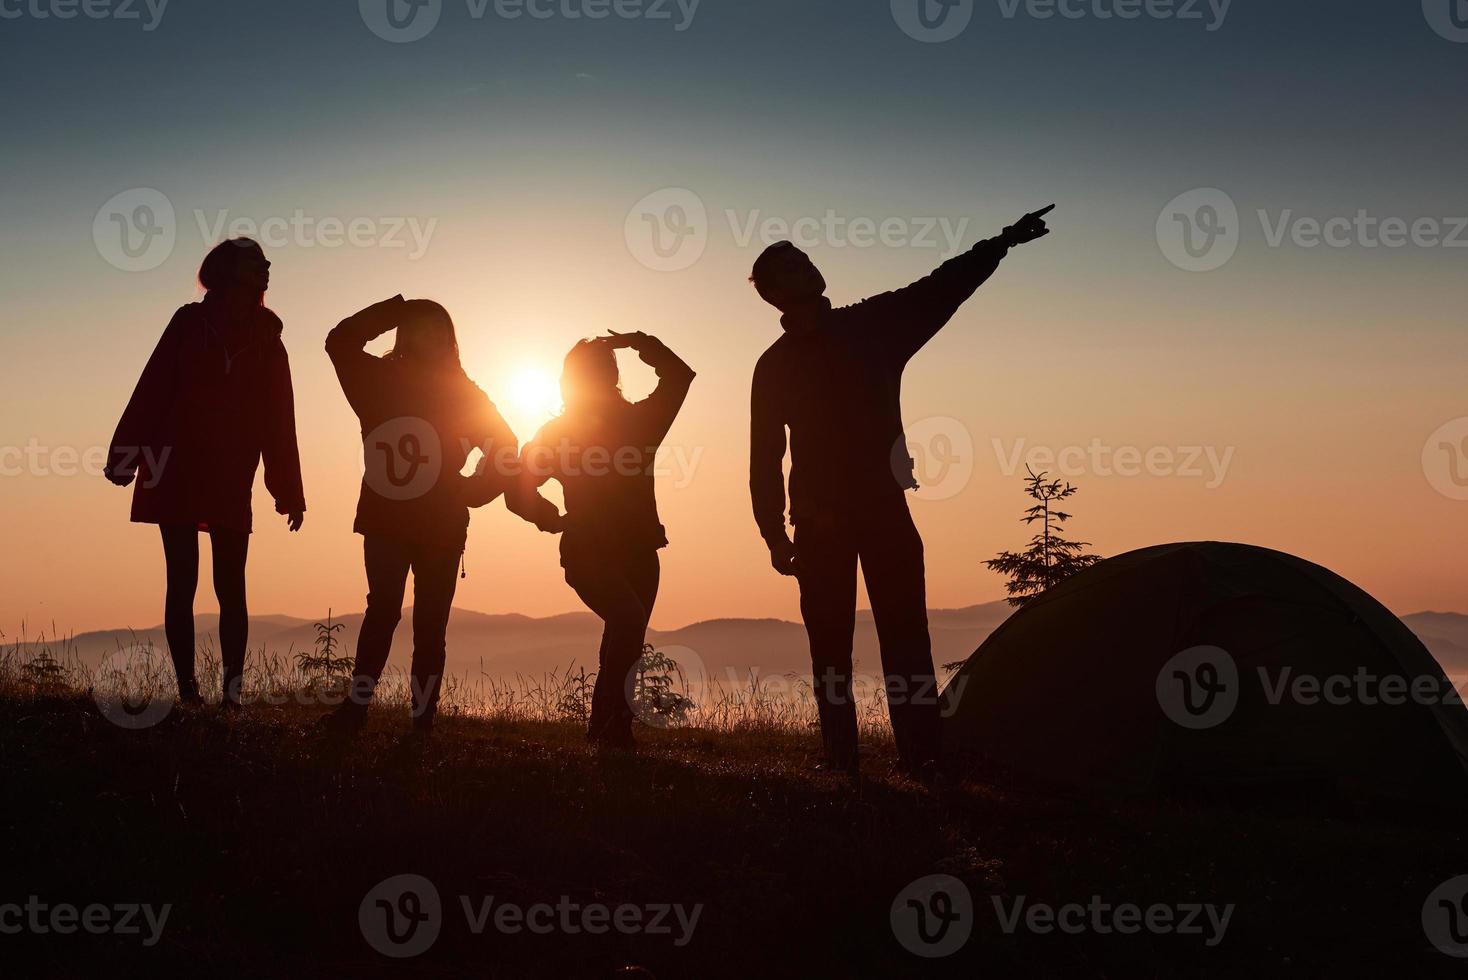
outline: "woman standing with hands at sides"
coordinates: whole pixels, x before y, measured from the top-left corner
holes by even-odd
[[[245,569],[252,524],[251,498],[256,472],[263,457],[266,486],[292,532],[301,529],[305,508],[295,426],[293,392],[281,320],[263,304],[271,265],[256,241],[240,237],[217,244],[203,261],[197,278],[206,292],[203,300],[178,309],[150,358],[113,436],[104,475],[124,488],[136,480],[131,521],[160,525],[166,566],[165,632],[183,704],[196,705],[201,701],[196,678],[193,603],[197,587],[200,530],[211,536],[214,587],[219,602],[223,708],[239,708],[248,633]]]
[[[566,357],[561,380],[564,413],[546,424],[520,454],[520,499],[515,510],[547,532],[564,531],[560,550],[566,581],[605,625],[599,652],[600,664],[592,701],[587,737],[596,746],[633,749],[630,676],[640,656],[659,584],[659,550],[669,543],[657,512],[654,482],[654,458],[682,405],[696,373],[659,340],[642,332],[615,334],[578,343]],[[633,404],[622,396],[615,350],[631,348],[656,372],[660,383],[647,399]],[[560,481],[564,492],[565,516],[536,492],[551,478]]]
[[[362,427],[364,471],[354,529],[364,537],[364,559],[369,590],[366,613],[359,635],[351,696],[326,718],[325,729],[342,734],[355,733],[365,722],[367,708],[390,653],[393,635],[401,617],[408,573],[414,576],[412,684],[413,727],[418,735],[431,732],[441,691],[446,654],[446,632],[466,542],[470,507],[484,506],[514,485],[508,485],[517,462],[517,439],[488,398],[468,377],[461,366],[454,323],[443,306],[428,300],[406,300],[400,295],[369,307],[341,322],[329,335],[325,344],[344,392]],[[394,348],[380,358],[365,352],[366,343],[395,330]],[[475,447],[483,450],[484,462],[472,478],[460,475]]]

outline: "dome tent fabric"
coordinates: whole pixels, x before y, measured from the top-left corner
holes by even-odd
[[[1017,611],[989,637],[945,687],[942,704],[947,742],[1044,781],[1107,785],[1126,792],[1165,787],[1278,783],[1329,784],[1345,792],[1412,799],[1462,799],[1468,795],[1468,714],[1436,661],[1409,628],[1368,594],[1322,567],[1280,552],[1241,544],[1197,542],[1155,546],[1108,559],[1072,577]]]

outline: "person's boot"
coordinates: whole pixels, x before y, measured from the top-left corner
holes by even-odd
[[[232,712],[240,709],[243,683],[243,669],[225,666],[222,671],[221,682],[222,695],[220,705],[221,710],[225,712]]]
[[[589,727],[586,738],[587,742],[595,748],[630,752],[636,750],[636,742],[632,734],[630,722],[624,725],[614,721],[594,727]]]
[[[178,698],[181,705],[186,708],[197,708],[202,707],[203,701],[199,691],[196,679],[192,677],[178,678]]]

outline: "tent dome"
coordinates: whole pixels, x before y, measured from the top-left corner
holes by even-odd
[[[1415,799],[1463,798],[1468,791],[1468,715],[1440,666],[1406,625],[1365,592],[1320,566],[1283,553],[1243,544],[1196,542],[1153,546],[1106,560],[1075,575],[1014,613],[987,639],[944,689],[945,736],[952,747],[970,750],[1013,770],[1052,782],[1107,785],[1126,792],[1171,787],[1281,783],[1328,784],[1345,792]]]

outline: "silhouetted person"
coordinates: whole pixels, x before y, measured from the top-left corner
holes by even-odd
[[[522,450],[519,512],[546,532],[564,531],[560,550],[566,581],[605,623],[587,736],[593,744],[632,749],[631,673],[640,658],[659,583],[659,550],[669,543],[655,504],[654,458],[682,405],[696,373],[658,339],[636,331],[577,343],[565,359],[561,383],[565,412],[544,426]],[[656,372],[660,383],[648,398],[631,404],[621,395],[615,349],[631,348]],[[549,479],[559,480],[564,492],[565,516],[535,491]]]
[[[328,719],[327,727],[347,733],[359,729],[390,652],[393,635],[401,618],[408,573],[414,578],[412,684],[413,726],[420,733],[431,731],[441,690],[446,654],[446,632],[467,537],[469,509],[489,503],[505,489],[504,464],[484,466],[473,478],[460,475],[473,449],[481,449],[487,459],[515,460],[517,439],[486,395],[469,378],[461,367],[454,323],[442,305],[426,300],[404,300],[400,295],[374,305],[339,323],[325,341],[343,390],[361,424],[365,470],[353,529],[362,535],[369,595],[358,642],[352,694]],[[380,358],[364,351],[367,343],[395,329],[394,349]]]
[[[899,401],[903,367],[995,270],[1009,248],[1048,234],[1042,218],[1048,208],[1029,215],[908,287],[844,308],[832,308],[822,275],[803,251],[786,241],[769,246],[756,261],[750,278],[763,298],[782,311],[784,334],[761,356],[753,375],[750,486],[755,516],[777,572],[799,579],[802,614],[808,633],[826,765],[851,772],[857,769],[857,717],[851,686],[858,560],[865,578],[878,635],[899,766],[917,772],[939,756],[940,722],[927,619],[922,542],[909,514],[903,491],[917,487],[906,448]],[[794,543],[786,532],[784,462],[788,427],[791,462],[789,493]]]
[[[245,570],[252,519],[251,497],[257,469],[263,457],[266,485],[292,532],[303,526],[305,507],[295,427],[293,392],[281,320],[263,304],[271,265],[256,242],[242,237],[219,244],[209,252],[198,271],[205,299],[178,309],[149,360],[113,436],[105,472],[111,482],[125,487],[137,477],[131,519],[160,526],[167,569],[165,631],[182,702],[198,704],[193,603],[197,587],[200,530],[211,535],[214,586],[220,607],[219,629],[224,707],[239,706],[248,634]]]

